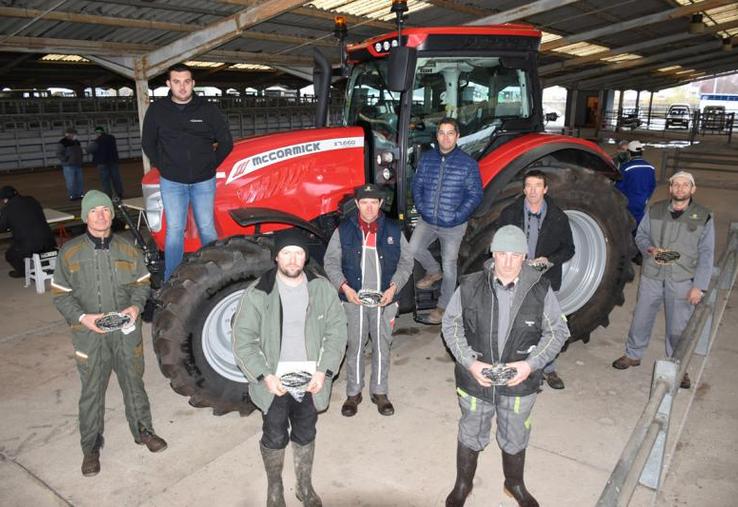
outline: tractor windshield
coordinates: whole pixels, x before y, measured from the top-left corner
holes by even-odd
[[[411,129],[409,145],[423,145],[435,141],[435,132],[439,121],[445,116],[456,118],[459,123],[461,136],[458,145],[474,158],[479,157],[495,131],[507,120],[530,118],[532,110],[527,70],[521,66],[517,69],[515,64],[499,57],[436,57],[432,58],[418,58],[417,68],[413,90],[412,108],[410,121]]]

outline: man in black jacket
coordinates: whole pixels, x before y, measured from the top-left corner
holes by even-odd
[[[23,278],[25,269],[24,258],[29,257],[34,253],[41,253],[56,249],[55,238],[47,222],[41,206],[37,200],[30,196],[20,196],[12,186],[5,186],[0,191],[0,233],[10,229],[12,236],[12,242],[5,254],[6,259],[13,269],[8,275],[14,278]]]
[[[118,165],[119,159],[116,140],[114,136],[105,132],[104,127],[98,125],[95,129],[97,137],[87,148],[88,153],[92,154],[93,162],[97,166],[100,176],[102,189],[108,196],[113,197],[113,190],[118,197],[123,198],[123,187]]]
[[[525,233],[517,227],[508,224],[495,233],[491,245],[493,259],[486,262],[483,270],[463,277],[446,310],[442,323],[443,337],[456,362],[455,370],[456,390],[461,411],[457,447],[457,478],[453,489],[446,499],[446,507],[462,507],[471,491],[479,454],[489,443],[492,418],[497,417],[496,439],[502,452],[505,491],[524,507],[538,507],[538,503],[526,488],[524,481],[525,456],[530,434],[531,415],[541,378],[540,370],[555,357],[568,337],[569,332],[556,297],[541,272],[524,263],[527,247]],[[494,384],[484,371],[496,364],[502,364],[515,369],[514,376],[505,383]]]
[[[156,101],[147,110],[142,131],[142,149],[160,173],[160,187],[163,205],[166,215],[165,264],[165,279],[169,278],[181,261],[183,256],[185,226],[188,209],[191,203],[201,243],[205,245],[217,239],[214,218],[214,203],[216,183],[216,169],[232,150],[233,143],[227,122],[216,106],[193,93],[195,83],[190,68],[183,64],[176,64],[169,69],[166,83],[170,90],[168,97]]]
[[[575,252],[570,224],[566,215],[547,194],[548,188],[545,173],[539,170],[530,170],[524,177],[523,195],[502,211],[498,221],[499,226],[514,225],[525,230],[528,248],[528,258],[534,264],[545,264],[550,266],[543,276],[550,282],[552,290],[556,291],[560,290],[562,275],[562,264],[572,258]],[[553,359],[543,370],[543,374],[549,386],[554,389],[562,389],[566,386],[555,370],[555,363]]]

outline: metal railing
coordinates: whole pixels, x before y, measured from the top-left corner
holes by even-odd
[[[663,466],[673,398],[677,394],[679,381],[685,373],[694,353],[704,355],[708,353],[728,302],[738,271],[738,223],[731,223],[727,245],[714,272],[708,291],[690,319],[672,358],[658,361],[654,368],[650,397],[597,503],[597,507],[611,507],[628,505],[637,485],[641,484],[658,491],[663,478]]]

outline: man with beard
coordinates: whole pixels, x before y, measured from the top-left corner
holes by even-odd
[[[308,253],[304,235],[292,230],[277,236],[274,253],[277,266],[268,271],[246,290],[233,321],[233,352],[237,362],[247,379],[250,399],[263,412],[263,431],[260,448],[268,481],[267,507],[285,506],[282,472],[286,445],[292,440],[297,483],[296,496],[306,506],[314,507],[323,505],[312,485],[312,472],[318,412],[326,410],[329,402],[332,380],[338,370],[344,355],[347,340],[345,315],[335,289],[328,280],[309,268],[305,269]],[[304,397],[295,396],[279,372],[303,374],[310,377],[304,390]],[[291,364],[301,365],[300,370],[288,368]]]
[[[670,199],[658,202],[649,207],[639,225],[635,241],[644,258],[637,301],[625,349],[625,354],[611,364],[615,369],[626,369],[632,366],[639,366],[649,343],[655,319],[660,307],[664,304],[666,323],[666,356],[671,357],[691,316],[695,306],[700,302],[709,285],[714,263],[715,231],[712,212],[694,201],[693,196],[696,190],[693,174],[680,170],[669,179]],[[679,387],[687,389],[692,385],[686,372]]]

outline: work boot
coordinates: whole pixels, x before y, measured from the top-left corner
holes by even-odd
[[[98,434],[94,447],[89,453],[84,454],[81,469],[82,475],[88,477],[97,475],[101,470],[99,458],[100,456],[100,450],[104,445],[104,439],[102,435]]]
[[[477,466],[479,451],[475,451],[468,448],[461,443],[457,441],[457,475],[454,487],[447,497],[445,503],[446,507],[463,507],[467,498],[473,489],[473,481]]]
[[[544,377],[548,385],[553,389],[560,390],[565,388],[565,385],[562,379],[558,375],[556,371],[553,371],[549,373],[544,373]]]
[[[691,387],[691,381],[688,375],[688,373],[685,373],[680,383],[680,388],[685,389],[690,389]]]
[[[371,394],[371,401],[376,404],[379,413],[384,416],[389,416],[393,415],[395,411],[393,406],[386,394]]]
[[[440,307],[436,307],[426,316],[425,322],[429,324],[441,324],[443,316],[445,312],[445,309]]]
[[[354,416],[358,410],[358,406],[362,401],[362,394],[360,393],[356,395],[348,396],[341,409],[342,416],[350,417]]]
[[[504,491],[511,497],[517,501],[519,507],[539,507],[539,504],[536,500],[528,491],[524,483],[524,470],[526,449],[514,455],[502,451],[503,471],[505,477],[504,486]]]
[[[146,445],[146,446],[150,452],[154,453],[162,451],[166,449],[167,445],[166,441],[152,432],[147,429],[143,428],[139,430],[139,438],[135,442],[136,444],[141,445]]]
[[[322,501],[313,488],[312,483],[312,472],[315,444],[315,440],[304,447],[292,441],[295,469],[297,479],[296,496],[302,502],[304,507],[322,507]]]
[[[420,280],[416,284],[417,289],[430,289],[437,281],[442,280],[443,276],[442,272],[435,273],[431,273],[427,274]]]
[[[641,362],[640,359],[635,359],[631,358],[626,355],[623,355],[612,363],[612,366],[617,369],[623,370],[631,367],[635,367],[640,366]]]
[[[285,507],[284,491],[282,479],[282,475],[285,453],[285,449],[271,449],[266,447],[260,443],[260,448],[268,483],[267,498],[266,507]]]

